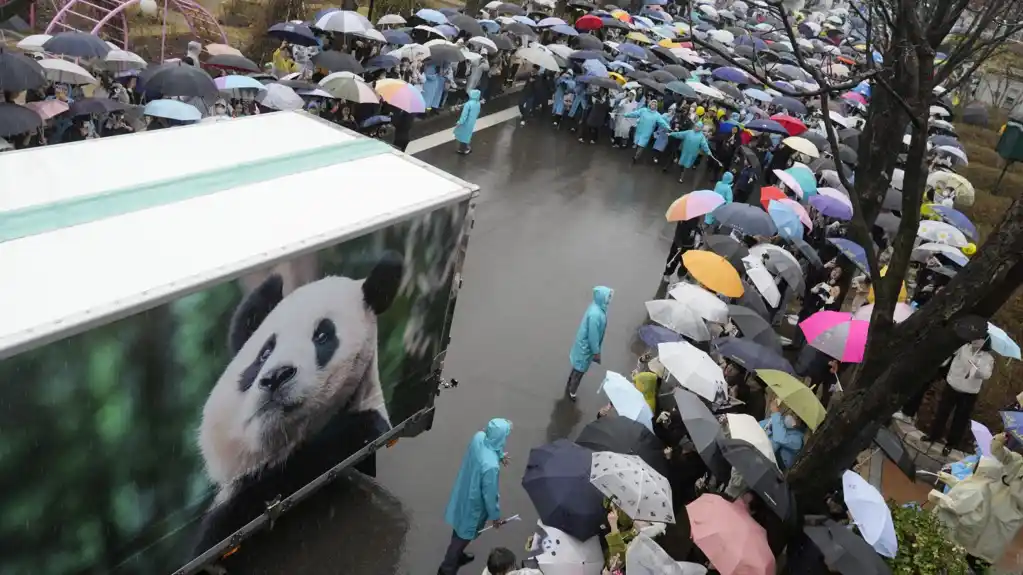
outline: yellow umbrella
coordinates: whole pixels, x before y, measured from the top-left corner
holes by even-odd
[[[608,72],[608,76],[617,82],[620,86],[624,85],[628,81],[625,77],[618,73],[614,72]]]
[[[658,42],[659,46],[671,49],[674,48],[682,48],[682,44],[668,39],[663,39]]]
[[[742,282],[735,268],[723,257],[710,251],[694,250],[689,250],[682,257],[683,262],[689,273],[702,285],[708,289],[728,297],[737,298],[742,296],[744,292]]]
[[[905,282],[903,282],[901,286],[898,301],[902,303],[908,302],[908,294]],[[868,303],[874,303],[874,289],[871,287],[867,297]],[[884,277],[887,271],[888,267],[887,265],[880,269],[880,276]]]
[[[814,158],[819,158],[819,152],[816,146],[807,139],[799,137],[787,137],[782,142],[783,144],[798,152]]]
[[[619,9],[611,12],[611,16],[623,22],[632,23],[632,17],[627,11]]]
[[[647,44],[653,44],[654,42],[650,38],[643,34],[639,32],[631,32],[625,37],[636,42]]]
[[[825,418],[826,410],[814,394],[808,387],[791,375],[783,371],[763,369],[758,369],[755,374],[777,395],[781,402],[805,422],[809,429],[815,430]]]

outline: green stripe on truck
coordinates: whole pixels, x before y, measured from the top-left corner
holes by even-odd
[[[6,242],[135,212],[201,197],[231,189],[285,177],[308,171],[391,152],[394,148],[378,140],[361,138],[268,159],[241,163],[231,168],[213,170],[157,181],[136,187],[119,189],[94,195],[0,213],[0,243]]]

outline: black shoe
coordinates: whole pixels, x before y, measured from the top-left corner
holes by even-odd
[[[475,554],[467,552],[463,552],[459,560],[459,567],[467,565],[471,563],[475,560]]]
[[[922,435],[921,437],[921,441],[925,443],[932,443],[936,440],[933,438],[928,435]]]
[[[949,456],[952,450],[951,446],[946,445],[942,450],[941,452],[943,456]]]

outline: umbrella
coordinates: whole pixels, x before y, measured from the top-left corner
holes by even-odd
[[[522,481],[522,485],[537,511],[539,518],[544,524],[561,530],[573,537],[584,541],[600,533],[602,525],[606,520],[602,494],[590,483],[591,451],[565,439],[559,439],[553,443],[531,449]]]
[[[816,158],[818,158],[820,154],[816,146],[808,140],[802,137],[789,136],[782,141],[783,144],[802,154]]]
[[[619,416],[634,420],[642,424],[653,432],[653,415],[652,410],[642,393],[633,384],[620,374],[609,370],[606,374],[601,388],[608,397]]]
[[[818,311],[801,322],[799,326],[806,338],[809,345],[842,362],[857,363],[863,360],[869,326],[869,322],[854,319],[851,313],[831,311]]]
[[[776,200],[770,200],[768,207],[768,213],[778,230],[779,235],[783,238],[803,238],[803,225],[798,214],[791,207]]]
[[[44,69],[47,80],[58,83],[63,83],[71,85],[75,85],[98,84],[98,80],[92,76],[89,72],[80,66],[72,62],[61,59],[45,59],[39,61],[39,65]]]
[[[177,62],[150,68],[145,71],[142,79],[146,91],[156,92],[165,97],[174,96],[188,96],[209,99],[215,98],[218,93],[218,88],[208,73],[197,67]]]
[[[457,63],[466,60],[461,50],[455,46],[442,44],[436,44],[429,47],[430,53],[429,60],[441,63]]]
[[[763,369],[779,370],[790,374],[795,375],[795,370],[787,359],[775,350],[749,339],[733,337],[723,337],[712,341],[712,349],[722,356],[737,364],[748,371]]]
[[[35,59],[16,52],[6,51],[0,51],[0,91],[16,93],[43,87],[46,83],[45,71]]]
[[[468,43],[477,45],[490,51],[490,53],[496,53],[498,50],[496,43],[491,39],[484,36],[477,36],[470,39]]]
[[[913,457],[908,452],[904,443],[891,430],[886,427],[882,426],[875,435],[873,441],[888,458],[892,460],[901,471],[910,479],[916,481],[916,469]]]
[[[821,553],[826,566],[832,571],[844,575],[891,575],[891,569],[863,539],[847,527],[829,520],[824,525],[804,527],[804,532]]]
[[[687,337],[695,341],[706,341],[710,339],[710,334],[700,315],[694,307],[677,300],[652,300],[645,303],[646,309],[652,321],[672,331]]]
[[[779,518],[786,519],[790,511],[789,505],[792,499],[786,481],[774,460],[766,456],[756,447],[750,443],[741,439],[732,438],[719,440],[722,455],[740,475],[748,486],[761,497]]]
[[[842,475],[844,501],[853,520],[865,541],[871,545],[880,555],[887,557],[896,557],[898,546],[892,516],[883,496],[857,473],[847,470]]]
[[[684,264],[690,275],[706,288],[729,297],[740,297],[744,290],[741,280],[735,268],[723,257],[710,251],[696,250],[689,250],[683,254],[682,259]],[[713,213],[720,212],[720,208]]]
[[[815,430],[824,419],[826,412],[824,407],[809,388],[790,374],[781,371],[761,369],[756,371],[756,376],[772,389],[779,399],[799,417],[811,430]]]
[[[669,554],[661,545],[643,533],[638,533],[627,546],[625,561],[625,571],[631,575],[705,575],[707,571],[703,566],[694,563],[675,560],[675,556],[686,555],[685,551],[680,552],[679,548],[690,550],[691,546],[689,531],[689,517],[677,517],[674,536],[678,538],[667,543],[663,538],[659,538],[666,548],[673,544],[673,554]],[[679,510],[684,513],[684,507]]]
[[[455,14],[448,17],[448,21],[458,29],[475,37],[481,37],[485,35],[485,32],[480,24],[474,18],[461,14]]]
[[[703,241],[709,249],[715,253],[727,259],[732,266],[738,271],[746,271],[741,259],[749,255],[749,251],[745,244],[728,235],[714,234],[706,237]]]
[[[759,258],[747,256],[743,261],[747,278],[766,301],[773,308],[777,308],[780,304],[781,295],[773,276],[767,270],[762,264]]]
[[[1014,341],[1005,331],[989,322],[988,325],[988,335],[992,351],[1006,357],[1019,360],[1021,357],[1021,350],[1019,344]]]
[[[811,265],[820,268],[824,266],[824,264],[817,252],[814,248],[801,239],[795,238],[787,240],[799,250],[800,254],[809,261]]]
[[[616,453],[637,455],[661,474],[667,474],[668,465],[663,452],[665,445],[643,425],[624,417],[606,416],[589,423],[584,427],[575,441],[579,445],[595,451],[612,451]]]
[[[898,323],[906,320],[916,309],[905,303],[897,302],[893,312],[893,322]],[[873,303],[862,306],[853,313],[852,318],[855,320],[869,321],[871,319],[874,307]]]
[[[927,220],[922,220],[919,224],[917,236],[928,241],[947,245],[958,248],[963,248],[970,243],[964,234],[958,229],[950,224],[943,222]]]
[[[387,43],[401,46],[411,44],[414,42],[407,32],[399,30],[384,30],[382,33]]]
[[[696,99],[697,95],[695,91],[689,84],[683,81],[673,81],[665,84],[665,89],[681,96],[685,98]]]
[[[782,135],[788,135],[789,133],[785,127],[777,121],[764,119],[757,119],[745,125],[745,128],[752,131],[756,131],[772,133]]]
[[[115,100],[108,98],[82,98],[74,101],[69,110],[70,116],[74,117],[93,114],[102,115],[117,111],[124,111],[128,106]]]
[[[266,85],[266,91],[259,94],[257,101],[263,106],[271,109],[285,111],[298,110],[303,108],[305,104],[304,100],[291,88],[285,85],[276,83]]]
[[[520,6],[513,4],[507,3],[503,3],[496,7],[495,12],[499,14],[517,15],[521,16],[526,14],[525,10]]]
[[[48,34],[34,34],[25,37],[16,43],[16,47],[25,52],[35,52],[40,53],[44,52],[43,45],[53,36]],[[13,54],[15,52],[7,52]]]
[[[720,396],[725,394],[726,384],[722,369],[709,355],[686,342],[662,343],[658,345],[658,359],[668,372],[685,388],[710,401],[715,401]]]
[[[669,296],[685,304],[696,312],[698,316],[705,320],[723,324],[728,321],[728,305],[713,294],[698,286],[687,282],[679,282],[668,292]]]
[[[638,456],[605,451],[592,453],[590,476],[591,483],[606,496],[630,518],[652,522],[675,523],[670,487],[666,478],[648,465]]]
[[[776,571],[774,555],[768,544],[766,531],[754,520],[745,504],[740,500],[730,502],[718,495],[706,493],[687,505],[686,510],[690,519],[692,537],[694,542],[721,574],[774,575]]]
[[[759,244],[749,249],[749,254],[757,257],[770,272],[780,276],[790,287],[798,292],[802,291],[804,284],[803,272],[798,260],[788,251],[782,247],[771,244]]]
[[[339,72],[346,71],[355,74],[360,74],[365,71],[360,62],[350,54],[333,50],[328,50],[314,55],[311,60],[313,64],[320,68],[324,68],[330,72]]]
[[[971,240],[975,240],[979,237],[975,226],[965,214],[951,207],[940,205],[930,205],[929,209],[941,217],[943,221],[955,227]]]
[[[782,125],[790,136],[797,136],[807,131],[807,128],[803,122],[791,116],[780,114],[776,114],[770,119]]]
[[[1023,441],[1023,412],[1015,411],[999,411],[1000,416],[1004,430],[1018,441]]]
[[[932,255],[939,254],[950,259],[954,263],[961,266],[965,266],[969,262],[969,258],[960,250],[946,244],[934,243],[926,243],[918,246],[914,249],[911,257],[915,260],[920,261],[924,261]]]
[[[763,315],[748,307],[733,305],[729,305],[730,320],[742,333],[743,338],[752,340],[771,349],[781,353],[782,349],[778,336]]]
[[[725,413],[729,438],[744,441],[755,447],[765,457],[773,463],[777,460],[772,443],[765,430],[752,415],[738,413]]]
[[[714,210],[711,214],[720,224],[729,226],[746,235],[753,236],[763,236],[768,237],[776,235],[777,229],[770,216],[762,210],[748,204],[740,203],[728,203]]]
[[[58,32],[43,44],[43,50],[48,53],[87,59],[102,59],[111,51],[112,47],[99,37],[95,35],[77,31]]]
[[[144,106],[143,114],[151,117],[164,118],[179,121],[199,121],[202,117],[201,112],[194,106],[178,100],[166,99],[157,100],[151,101]]]
[[[971,431],[974,437],[977,448],[982,456],[992,456],[991,449],[991,443],[993,440],[993,435],[989,429],[984,425],[976,421],[971,420]]]
[[[260,66],[245,57],[231,54],[223,54],[210,57],[205,63],[206,66],[224,69],[255,73],[260,71]]]
[[[727,481],[730,476],[730,465],[723,457],[718,441],[724,439],[721,427],[716,417],[700,397],[685,389],[675,387],[673,394],[678,411],[687,433],[701,459],[705,463],[712,474],[721,481]]]
[[[847,258],[864,272],[869,273],[869,268],[864,248],[852,241],[844,238],[835,238],[833,237],[826,240],[837,248],[841,254]]]
[[[320,79],[319,86],[334,97],[358,103],[378,103],[379,99],[373,89],[358,76],[350,72],[337,72]],[[391,80],[399,85],[405,84],[399,80]]]
[[[738,68],[725,66],[715,69],[712,73],[713,78],[722,80],[728,82],[733,82],[739,84],[748,84],[752,82],[749,77],[745,72]]]
[[[675,342],[682,341],[682,336],[671,330],[662,326],[656,325],[642,325],[638,331],[638,336],[648,347],[656,347],[659,343],[668,342]]]
[[[592,86],[611,90],[615,90],[619,88],[619,85],[616,81],[609,77],[584,76],[577,79],[577,82],[586,83]]]
[[[304,46],[316,46],[318,43],[316,36],[308,26],[304,24],[298,24],[290,22],[283,22],[271,26],[267,32],[267,35],[294,44]]]
[[[365,17],[355,11],[345,10],[338,10],[320,16],[315,22],[314,27],[326,31],[353,34],[357,32],[363,32],[373,28],[372,23]]]
[[[764,209],[768,211],[771,200],[780,200],[785,199],[788,197],[783,190],[774,186],[763,186],[760,191],[760,202]]]
[[[31,109],[37,113],[43,120],[47,120],[53,117],[68,111],[69,107],[67,103],[60,100],[44,100],[25,103],[25,107]]]
[[[538,528],[532,539],[532,545],[528,550],[536,568],[553,575],[600,575],[605,560],[598,536],[584,540],[580,540],[556,528],[545,525],[538,520]]]
[[[819,195],[815,195],[809,198],[809,203],[819,212],[825,216],[844,221],[850,221],[853,215],[853,208],[847,201],[843,201],[833,197]]]
[[[807,113],[807,107],[801,102],[792,97],[782,96],[778,96],[773,99],[772,104],[777,107],[784,109],[792,113],[803,115]]]
[[[28,133],[40,127],[43,122],[42,118],[34,111],[25,107],[10,103],[0,103],[0,137],[6,137]]]

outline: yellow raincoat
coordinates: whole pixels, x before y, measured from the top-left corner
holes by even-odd
[[[642,372],[635,375],[633,382],[636,389],[641,392],[650,408],[652,413],[657,413],[656,403],[657,389],[658,391],[657,375],[651,372]]]
[[[952,539],[961,545],[970,553],[991,563],[997,563],[1023,524],[1023,456],[1008,450],[1004,444],[1004,434],[1000,434],[992,440],[991,449],[993,457],[982,457],[974,474],[958,482],[952,476],[942,473],[942,480],[952,486],[948,494],[944,494],[937,490],[931,491],[928,498],[935,504],[934,513],[949,528]]]

